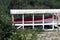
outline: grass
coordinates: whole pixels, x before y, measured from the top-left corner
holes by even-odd
[[[24,29],[20,29],[15,32],[12,32],[13,35],[8,39],[10,40],[37,40],[37,34],[40,34],[43,30],[36,28],[34,29],[26,28]]]

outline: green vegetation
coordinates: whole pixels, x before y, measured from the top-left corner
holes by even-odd
[[[54,9],[59,8],[60,8],[60,0],[12,0],[9,6],[9,8],[18,9],[47,9],[45,8],[50,9],[56,8]]]
[[[10,9],[49,9],[50,8],[50,9],[53,9],[53,8],[59,8],[60,9],[60,0],[0,0],[0,40],[8,40],[8,38],[10,38],[10,36],[13,36],[14,35],[14,39],[11,40],[15,40],[15,37],[17,37],[17,35],[22,35],[20,33],[18,33],[19,32],[14,30],[14,29],[12,29],[12,26],[11,23],[13,23],[11,21]],[[17,38],[16,40],[19,40],[19,38]],[[14,34],[16,31],[17,35],[16,34]],[[24,29],[22,33],[25,31]],[[23,38],[25,34],[23,35]],[[21,30],[19,30],[20,32]],[[28,32],[26,31],[26,32]],[[37,33],[35,32],[35,33]],[[13,37],[12,37],[13,38]]]
[[[36,29],[32,30],[34,29],[20,29],[15,32],[12,32],[13,36],[12,34],[11,38],[8,39],[13,40],[37,40],[37,34],[40,34],[43,30],[40,29],[40,31],[37,27]]]

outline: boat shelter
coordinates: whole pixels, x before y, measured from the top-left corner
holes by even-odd
[[[52,30],[56,29],[57,30],[60,24],[60,9],[12,9],[11,8],[10,13],[12,16],[12,21],[13,23],[11,24],[19,27],[22,27],[24,30],[25,27],[29,27],[30,25],[34,30],[34,28],[40,26],[38,27],[42,27],[40,28],[44,30],[47,29],[48,30]]]

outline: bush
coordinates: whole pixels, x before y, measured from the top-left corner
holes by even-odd
[[[37,38],[37,34],[41,33],[42,30],[36,29],[32,30],[34,29],[19,29],[15,32],[12,32],[13,36],[12,34],[11,38],[8,39],[15,40],[36,40]]]

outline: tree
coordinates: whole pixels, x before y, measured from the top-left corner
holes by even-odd
[[[9,8],[16,9],[53,9],[60,8],[60,4],[59,6],[60,2],[60,0],[12,0],[10,3]]]
[[[11,15],[9,13],[9,9],[8,8],[10,1],[11,0],[0,0],[0,40],[5,40],[5,38],[7,38],[11,37],[9,36],[12,35],[12,31],[11,33],[12,29],[11,18]],[[8,39],[6,39],[6,40],[7,40]]]

